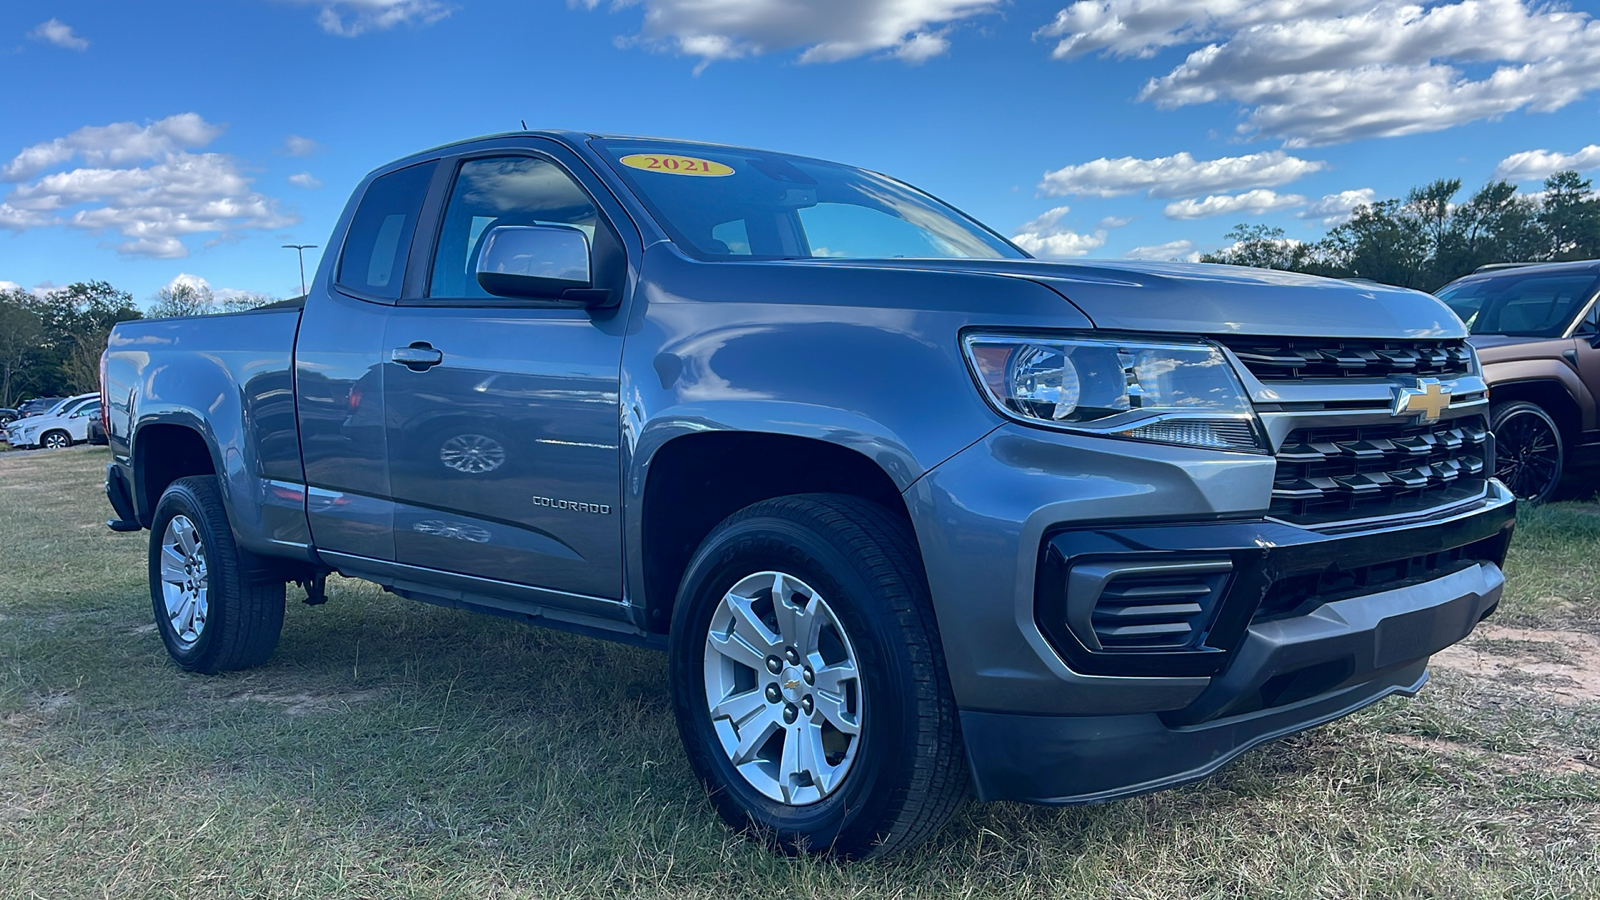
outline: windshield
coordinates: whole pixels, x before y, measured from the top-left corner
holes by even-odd
[[[1516,336],[1557,337],[1564,334],[1575,317],[1600,286],[1600,279],[1588,272],[1539,274],[1530,272],[1524,275],[1504,275],[1452,284],[1437,294],[1468,326],[1470,333]]]
[[[1023,253],[969,217],[923,193],[881,175],[833,163],[763,152],[654,141],[611,139],[593,142],[685,253],[705,260],[824,258],[1028,258]]]

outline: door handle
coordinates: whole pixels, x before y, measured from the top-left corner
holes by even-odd
[[[391,361],[405,366],[412,371],[422,372],[443,362],[443,353],[425,342],[415,342],[408,347],[396,348],[392,350],[390,355]]]

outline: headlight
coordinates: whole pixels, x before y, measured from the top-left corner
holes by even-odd
[[[1055,338],[1014,335],[967,334],[963,343],[977,379],[993,403],[1007,415],[1030,424],[1117,437],[1215,449],[1266,453],[1268,444],[1241,382],[1219,349],[1207,343],[1126,341],[1106,338]]]

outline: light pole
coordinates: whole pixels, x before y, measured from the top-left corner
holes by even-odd
[[[292,244],[281,246],[285,249],[295,249],[299,258],[300,276],[302,291],[302,297],[306,296],[307,292],[304,273],[303,252],[306,249],[314,249],[319,245],[309,245]]]

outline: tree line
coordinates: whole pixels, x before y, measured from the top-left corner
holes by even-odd
[[[148,314],[135,305],[131,294],[102,281],[87,281],[50,291],[0,290],[0,406],[11,407],[30,397],[70,396],[99,389],[99,363],[112,327],[119,322],[150,316],[193,315],[244,310],[275,302],[275,298],[258,294],[235,295],[221,301],[204,285],[174,284],[158,292]]]
[[[1331,229],[1320,241],[1304,242],[1289,239],[1282,228],[1241,224],[1226,236],[1235,243],[1227,249],[1201,256],[1201,261],[1268,268],[1343,278],[1361,278],[1430,292],[1486,264],[1509,262],[1541,262],[1600,258],[1600,201],[1590,181],[1571,170],[1550,175],[1540,193],[1523,195],[1512,182],[1494,180],[1460,203],[1461,179],[1442,179],[1412,190],[1402,199],[1390,199],[1355,207],[1349,220]]]

